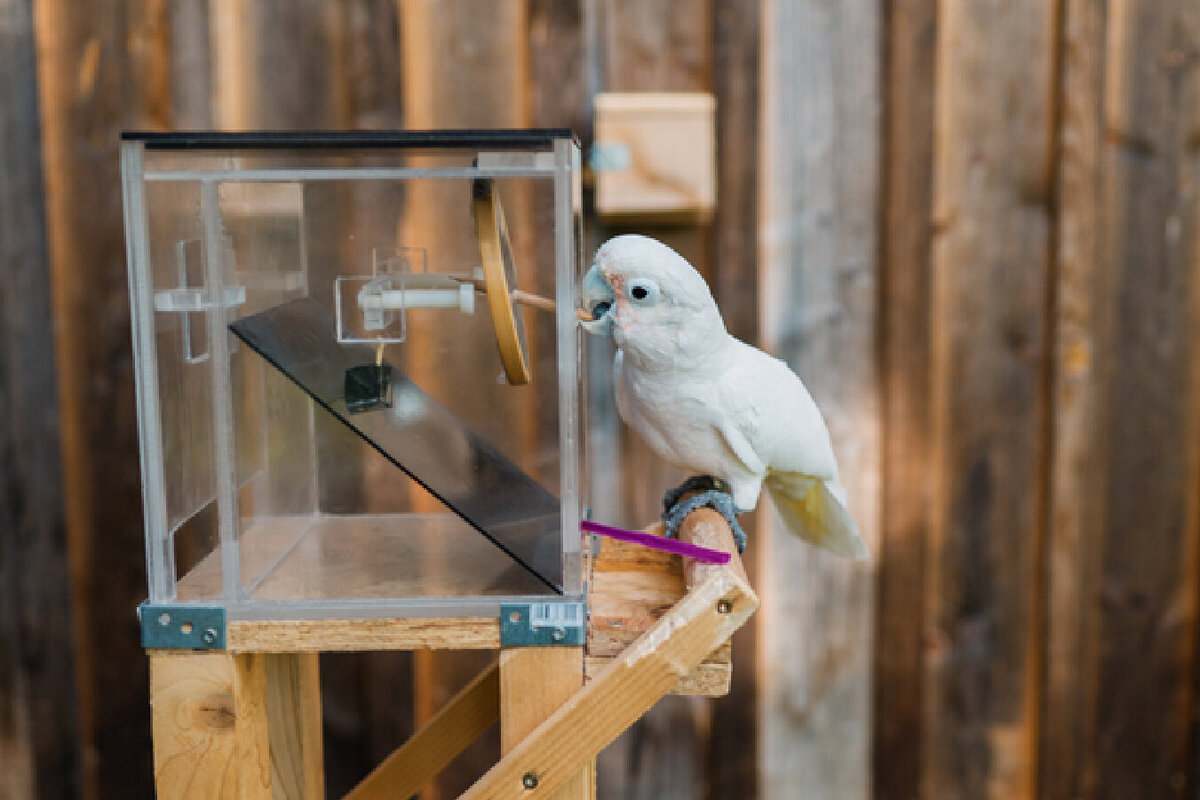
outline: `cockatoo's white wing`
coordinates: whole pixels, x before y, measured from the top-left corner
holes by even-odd
[[[771,471],[793,472],[822,480],[837,480],[837,466],[827,428],[815,403],[799,378],[786,364],[749,345],[733,339],[737,354],[720,380],[720,402],[723,434],[734,453],[753,452],[753,457]]]
[[[786,364],[740,341],[736,360],[721,382],[722,435],[730,449],[749,467],[766,464],[765,485],[790,530],[810,543],[847,557],[866,558],[870,553],[846,507],[846,493],[840,482],[828,430],[818,409],[803,383]]]

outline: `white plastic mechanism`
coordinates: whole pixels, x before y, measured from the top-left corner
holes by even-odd
[[[475,289],[471,283],[462,283],[453,288],[439,289],[385,289],[375,292],[368,292],[369,285],[359,292],[359,306],[367,313],[379,310],[394,310],[402,308],[452,309],[456,308],[463,313],[473,314],[475,309]]]

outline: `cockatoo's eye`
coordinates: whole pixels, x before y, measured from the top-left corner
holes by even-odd
[[[627,284],[627,293],[631,300],[640,305],[652,305],[658,302],[660,295],[660,291],[657,285],[652,281],[645,279],[640,279],[631,281]]]

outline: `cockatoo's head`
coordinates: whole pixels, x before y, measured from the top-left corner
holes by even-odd
[[[623,235],[611,239],[599,248],[582,285],[583,327],[595,335],[613,335],[617,345],[631,358],[645,366],[683,366],[723,341],[726,334],[718,309],[703,278],[687,261],[669,247],[653,239],[638,235]]]

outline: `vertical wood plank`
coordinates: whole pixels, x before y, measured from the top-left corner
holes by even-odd
[[[342,724],[349,722],[356,736],[351,740],[341,740],[355,751],[351,768],[330,758],[329,763],[336,763],[342,775],[363,775],[408,739],[414,731],[413,654],[409,652],[378,652],[338,656],[339,666],[345,670],[347,661],[355,662],[353,682],[339,686],[336,680],[325,681],[325,697],[341,702]],[[343,40],[339,49],[344,55],[349,127],[356,129],[399,129],[403,127],[398,8],[395,0],[357,0],[339,3]],[[387,475],[375,475],[372,466],[382,466],[373,461],[367,468],[369,504],[381,502],[379,487],[395,492],[389,463]],[[388,207],[382,202],[377,209],[366,207],[361,192],[355,194],[354,214],[360,218]],[[330,796],[338,796],[344,788],[340,779],[336,790],[330,780]],[[394,190],[380,186],[380,193]]]
[[[1116,260],[1111,298],[1113,368],[1107,375],[1106,435],[1111,449],[1102,490],[1104,544],[1100,590],[1100,658],[1095,740],[1096,797],[1181,797],[1188,791],[1189,741],[1194,739],[1194,704],[1197,562],[1200,414],[1197,407],[1197,382],[1200,378],[1197,337],[1200,243],[1195,155],[1200,127],[1200,75],[1193,64],[1200,49],[1200,8],[1191,2],[1149,3],[1128,0],[1107,4],[1104,100],[1105,164],[1116,200],[1115,218],[1107,226],[1103,247]]]
[[[762,203],[763,274],[760,285],[762,327],[767,348],[785,358],[805,381],[829,424],[852,511],[873,551],[877,540],[878,430],[874,350],[877,276],[878,98],[878,5],[859,2],[767,2],[764,20]],[[759,714],[765,799],[792,797],[800,786],[812,797],[866,798],[869,791],[869,753],[873,563],[853,564],[806,546],[775,521],[763,543],[763,608]]]
[[[597,0],[592,5],[594,20],[595,89],[607,91],[709,91],[713,90],[713,4],[704,0],[677,2],[633,0]],[[599,796],[669,800],[703,796],[708,770],[706,761],[712,709],[704,700],[668,696],[602,753],[597,763]],[[632,527],[642,526],[660,515],[662,493],[687,477],[658,458],[629,428],[619,425],[616,460],[621,476],[620,507],[609,511],[609,520]],[[592,222],[597,244],[614,235],[632,231],[653,236],[674,248],[707,278],[712,279],[714,234],[710,225],[669,228],[631,228],[602,227]],[[601,368],[610,372],[611,356]]]
[[[78,721],[76,715],[66,545],[59,448],[53,330],[45,222],[32,3],[27,0],[0,0],[0,796],[18,798],[71,796],[79,793]]]
[[[526,60],[528,56],[528,8],[524,0],[508,0],[498,4],[476,0],[451,4],[420,0],[398,0],[401,56],[401,87],[405,125],[411,129],[464,128],[514,128],[528,125],[529,101]],[[417,725],[425,724],[465,684],[488,664],[489,654],[482,652],[420,652],[414,655],[414,685]],[[487,733],[457,758],[432,786],[421,793],[423,800],[457,796],[497,761],[500,745],[495,733]],[[444,371],[429,364],[409,365],[419,381],[447,380]],[[422,212],[415,202],[404,224],[419,227]],[[409,343],[417,343],[433,331],[410,327]],[[421,233],[427,239],[435,225]]]
[[[712,262],[710,284],[729,332],[747,342],[759,342],[758,247],[759,217],[760,65],[762,0],[714,0],[712,7],[712,81],[717,103],[716,126],[718,200],[712,226]],[[729,694],[711,702],[711,725],[705,758],[707,798],[757,797],[759,792],[756,654],[759,646],[760,617],[754,616],[732,640],[734,666]],[[750,584],[757,585],[759,573],[758,560],[764,549],[756,547],[745,555]],[[759,513],[742,516],[745,530],[759,531]]]
[[[165,8],[160,0],[80,4],[63,0],[38,0],[34,2],[47,217],[63,460],[63,491],[66,501],[83,767],[82,796],[147,796],[152,789],[146,665],[132,611],[145,596],[140,483],[118,160],[118,135],[122,128],[163,129],[167,124],[169,101]]]
[[[918,796],[919,785],[924,609],[924,548],[929,529],[932,474],[929,447],[930,425],[930,322],[934,76],[937,0],[897,0],[889,5],[884,30],[886,69],[883,154],[883,199],[880,327],[882,476],[878,586],[875,609],[873,789],[879,800],[905,800]]]
[[[591,50],[588,39],[586,6],[591,0],[530,0],[528,14],[528,76],[530,96],[530,124],[535,127],[570,127],[586,144],[591,134],[591,96],[589,77]]]
[[[272,796],[274,800],[325,800],[325,788],[322,739],[322,718],[318,653],[277,653],[263,655],[265,713],[267,718],[270,750]]]
[[[213,124],[223,130],[264,129],[339,129],[348,124],[349,88],[346,80],[342,8],[331,0],[263,0],[209,0],[209,27],[213,96]]]
[[[403,123],[403,110],[400,83],[400,59],[398,10],[395,0],[354,0],[340,4],[344,20],[340,25],[344,38],[341,49],[345,54],[349,121],[354,129],[400,129]]]
[[[1094,743],[1100,637],[1099,620],[1100,565],[1103,553],[1102,496],[1109,446],[1103,416],[1109,372],[1112,368],[1111,309],[1114,261],[1107,246],[1108,231],[1115,222],[1111,177],[1105,167],[1104,94],[1104,7],[1100,4],[1070,0],[1063,7],[1060,62],[1057,188],[1056,274],[1054,278],[1052,416],[1046,550],[1046,600],[1038,784],[1038,795],[1049,800],[1070,800],[1094,797]]]
[[[927,553],[928,620],[922,790],[932,797],[1029,798],[1034,792],[1043,467],[1042,434],[1046,400],[1045,370],[1051,228],[1053,89],[1056,3],[1033,1],[1021,3],[941,3],[938,22],[933,255],[933,459],[935,482],[932,532]]]

